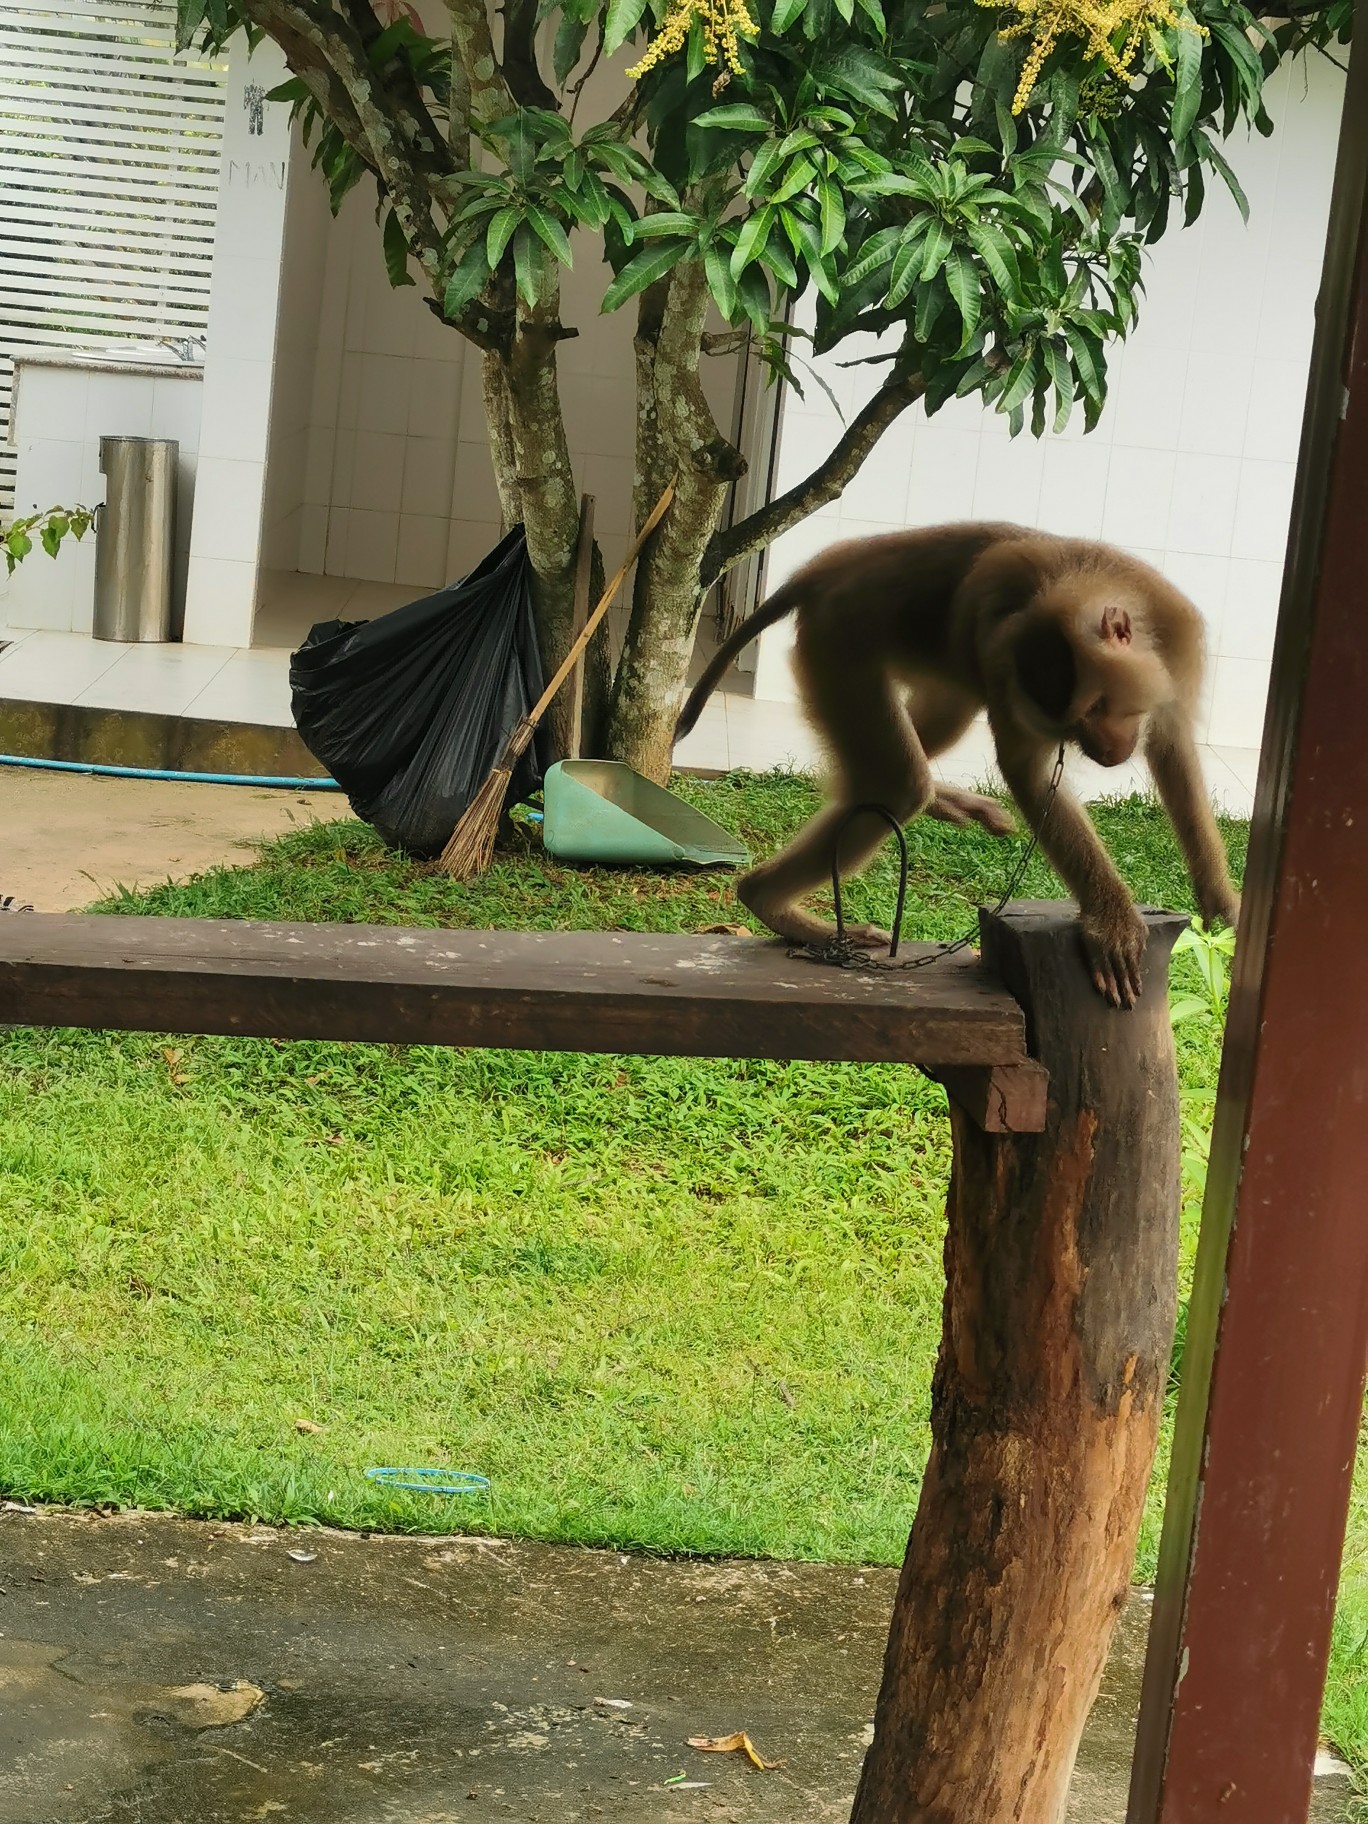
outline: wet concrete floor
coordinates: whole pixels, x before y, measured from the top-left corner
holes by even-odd
[[[824,1824],[846,1819],[869,1729],[895,1574],[878,1568],[655,1561],[609,1553],[468,1539],[401,1539],[230,1525],[137,1514],[112,1517],[0,1513],[0,1818],[4,1824],[325,1824],[475,1824],[481,1819],[650,1824],[670,1818],[709,1824]],[[1147,1607],[1140,1597],[1128,1609],[1075,1778],[1069,1824],[1121,1824]],[[700,1753],[686,1739],[740,1730],[779,1768],[762,1774],[737,1755]],[[1334,1778],[1318,1781],[1316,1824],[1340,1824],[1347,1814],[1347,1788]]]

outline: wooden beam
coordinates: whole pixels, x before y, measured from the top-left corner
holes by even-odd
[[[954,1066],[929,1073],[943,1084],[951,1101],[985,1133],[1039,1133],[1046,1127],[1049,1079],[1049,1071],[1033,1059],[1021,1064],[1009,1066]]]
[[[1368,484],[1368,33],[1353,43],[1236,959],[1193,1292],[1128,1815],[1129,1824],[1289,1824],[1307,1817],[1368,1353],[1368,1022],[1368,946],[1364,943],[1368,882],[1368,573],[1363,536]]]
[[[960,954],[916,970],[848,971],[789,957],[782,943],[732,936],[661,936],[630,933],[496,932],[127,917],[34,914],[0,919],[0,1023],[589,1052],[907,1062],[925,1065],[1018,1065],[1026,1059],[1025,1022],[1019,1006],[976,960]],[[903,956],[925,953],[927,946],[905,946]]]

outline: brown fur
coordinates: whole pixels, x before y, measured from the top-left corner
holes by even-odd
[[[1049,859],[1079,902],[1085,948],[1098,989],[1117,1005],[1134,1004],[1146,927],[1080,804],[1062,787],[1045,816],[1052,759],[1062,740],[1104,765],[1122,764],[1141,745],[1186,857],[1202,916],[1237,922],[1239,905],[1198,763],[1192,725],[1204,665],[1201,619],[1195,607],[1152,568],[1110,547],[998,523],[967,523],[892,534],[832,547],[807,564],[724,644],[691,694],[678,723],[677,738],[687,733],[733,658],[758,632],[792,612],[797,615],[795,668],[806,712],[829,749],[835,772],[831,803],[780,854],[741,879],[738,896],[771,930],[797,943],[825,942],[831,929],[797,905],[829,875],[835,829],[851,805],[880,802],[905,821],[922,812],[956,824],[977,821],[997,835],[1011,832],[1013,819],[994,800],[934,783],[928,761],[954,744],[985,706],[1005,783]],[[876,849],[884,828],[873,816],[854,820],[840,839],[844,871],[858,870]],[[866,926],[855,934],[864,942],[883,936]]]

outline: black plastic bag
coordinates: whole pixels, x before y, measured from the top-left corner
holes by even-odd
[[[518,526],[464,580],[371,622],[330,621],[315,626],[290,661],[293,719],[308,749],[342,786],[357,816],[375,827],[387,844],[424,858],[440,854],[462,814],[491,771],[507,738],[542,693],[543,679],[532,606],[531,573],[524,531]],[[547,759],[541,729],[512,775],[509,803],[539,790]]]

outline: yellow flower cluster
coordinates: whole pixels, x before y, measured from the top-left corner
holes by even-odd
[[[1012,114],[1020,114],[1028,103],[1047,57],[1062,36],[1071,35],[1086,39],[1089,54],[1101,59],[1106,73],[1119,82],[1127,81],[1142,41],[1162,26],[1206,34],[1194,19],[1171,0],[1006,0],[1007,10],[1017,16],[1001,33],[1002,38],[1030,37],[1031,43],[1012,105]],[[999,7],[1003,0],[977,0],[980,5]]]
[[[747,7],[746,0],[670,0],[668,12],[659,32],[651,41],[641,61],[626,72],[629,78],[637,80],[670,56],[684,49],[695,18],[700,23],[707,61],[721,66],[714,88],[714,94],[724,89],[733,73],[742,73],[739,45],[741,36],[754,36],[759,30]]]

